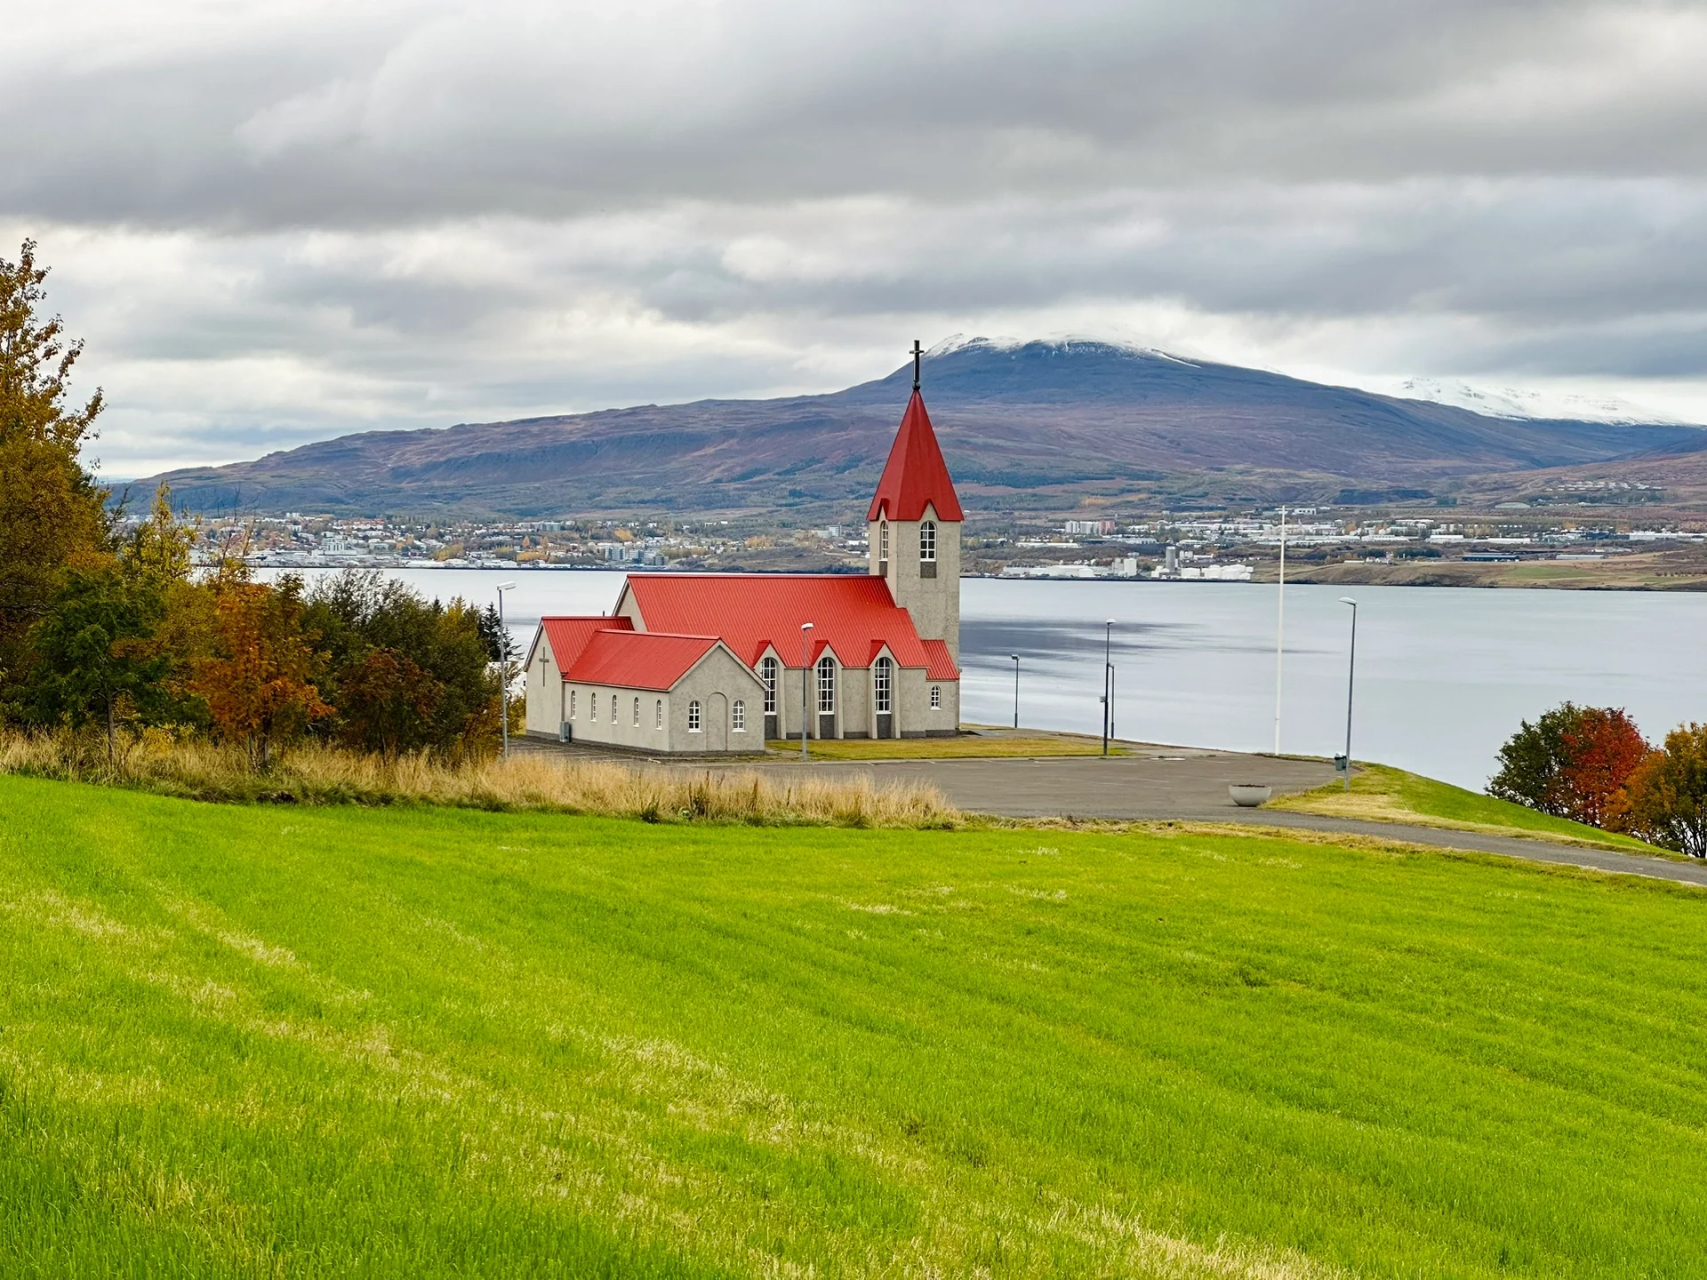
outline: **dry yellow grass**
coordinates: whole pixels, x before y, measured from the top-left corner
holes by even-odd
[[[917,828],[957,826],[963,818],[932,786],[909,783],[878,787],[864,779],[771,779],[756,772],[696,771],[525,756],[450,765],[419,754],[390,760],[318,744],[300,745],[264,774],[253,770],[241,749],[149,732],[125,744],[114,766],[107,766],[103,740],[64,732],[0,732],[0,772],[122,786],[210,801],[376,805],[416,803],[503,810],[537,810],[636,818],[648,821]]]

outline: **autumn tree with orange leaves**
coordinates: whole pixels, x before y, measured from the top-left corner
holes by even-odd
[[[1619,829],[1626,800],[1626,788],[1633,773],[1653,750],[1623,709],[1582,708],[1573,726],[1564,733],[1565,760],[1559,773],[1566,797],[1566,816],[1583,823],[1609,829]]]
[[[1628,780],[1627,799],[1622,816],[1624,827],[1639,838],[1702,859],[1707,859],[1707,724],[1689,723],[1669,733],[1662,749],[1651,752]]]
[[[303,604],[300,581],[288,578],[273,587],[244,581],[225,581],[219,585],[215,608],[216,654],[196,660],[190,690],[206,702],[215,736],[244,746],[253,764],[265,771],[281,750],[303,734],[312,722],[333,714],[313,682],[318,659],[302,627]]]

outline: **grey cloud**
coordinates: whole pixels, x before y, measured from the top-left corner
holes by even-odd
[[[1585,3],[1251,3],[1213,5],[1086,3],[982,5],[641,5],[402,11],[348,32],[319,13],[280,33],[270,26],[201,46],[193,36],[116,68],[63,58],[12,66],[0,94],[10,113],[47,122],[0,144],[0,205],[49,217],[234,227],[385,224],[502,212],[547,218],[679,198],[781,200],[880,191],[944,200],[1257,177],[1280,181],[1385,180],[1412,173],[1699,174],[1707,141],[1691,124],[1707,95],[1688,55],[1707,49],[1707,27],[1698,8]],[[1679,48],[1672,58],[1652,52],[1662,37]]]

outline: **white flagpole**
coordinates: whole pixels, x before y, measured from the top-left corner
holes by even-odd
[[[1286,556],[1286,511],[1283,504],[1280,508],[1280,542],[1279,581],[1277,595],[1277,633],[1274,732],[1274,755],[1278,757],[1281,753],[1281,725],[1284,623],[1284,595]]]

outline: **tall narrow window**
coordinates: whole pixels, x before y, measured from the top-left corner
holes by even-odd
[[[765,657],[760,664],[760,675],[764,690],[764,714],[775,715],[777,711],[778,661],[773,657]]]
[[[731,726],[733,732],[744,732],[746,728],[745,721],[745,705],[743,700],[738,699],[733,702],[731,710]]]
[[[878,659],[874,668],[874,695],[875,709],[878,714],[889,714],[892,709],[892,687],[893,665],[890,659],[885,656]]]
[[[597,722],[598,718],[598,695],[597,691],[591,691],[589,697],[589,722]]]
[[[935,522],[926,520],[921,524],[919,532],[919,557],[921,562],[934,563],[936,559],[937,539],[937,527]]]
[[[886,566],[889,558],[889,528],[887,520],[880,520],[878,538],[878,559],[881,567]]]
[[[641,722],[641,700],[638,696],[633,699],[632,716],[632,723],[633,727],[639,727]]]
[[[836,675],[834,660],[826,654],[820,661],[817,667],[818,712],[822,715],[833,714],[835,711]]]
[[[941,689],[940,685],[932,685],[930,691],[930,705],[932,709],[940,709],[942,705]]]
[[[689,732],[702,732],[702,721],[701,702],[696,699],[689,702],[687,712],[687,727]]]
[[[573,721],[576,717],[577,690],[571,689],[569,693],[568,714],[568,718]]]
[[[661,699],[657,699],[655,706],[655,729],[662,730],[664,726],[663,704]]]

